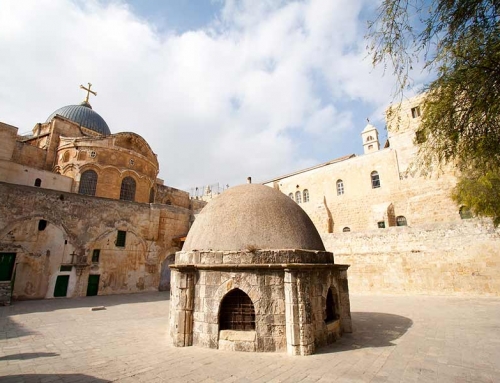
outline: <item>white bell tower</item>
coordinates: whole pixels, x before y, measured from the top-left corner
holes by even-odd
[[[380,148],[378,133],[377,129],[372,125],[369,122],[364,129],[361,134],[363,142],[364,153],[366,154],[374,152],[379,150]]]

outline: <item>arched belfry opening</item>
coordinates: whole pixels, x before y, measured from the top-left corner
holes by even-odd
[[[255,313],[254,306],[249,296],[241,290],[236,288],[232,290],[224,296],[220,304],[219,317],[219,330],[255,331]]]

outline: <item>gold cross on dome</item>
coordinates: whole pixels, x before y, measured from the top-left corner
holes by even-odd
[[[87,88],[82,85],[80,85],[80,88],[85,90],[87,91],[87,95],[85,101],[87,104],[89,101],[89,97],[90,93],[91,93],[96,96],[97,96],[97,92],[93,91],[90,89],[92,85],[91,83],[88,83],[88,88]]]

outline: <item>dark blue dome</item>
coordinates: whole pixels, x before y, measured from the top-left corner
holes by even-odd
[[[46,122],[50,122],[57,114],[79,124],[84,127],[104,135],[110,135],[111,133],[107,124],[103,118],[91,108],[90,104],[84,102],[80,105],[70,105],[62,107],[51,114],[48,118]]]

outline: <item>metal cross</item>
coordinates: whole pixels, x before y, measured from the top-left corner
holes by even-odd
[[[80,88],[85,90],[87,91],[87,95],[85,101],[87,104],[89,101],[89,97],[90,93],[91,93],[96,96],[97,96],[97,92],[93,91],[90,89],[92,85],[91,83],[88,83],[88,88],[87,88],[82,85],[80,85]]]

